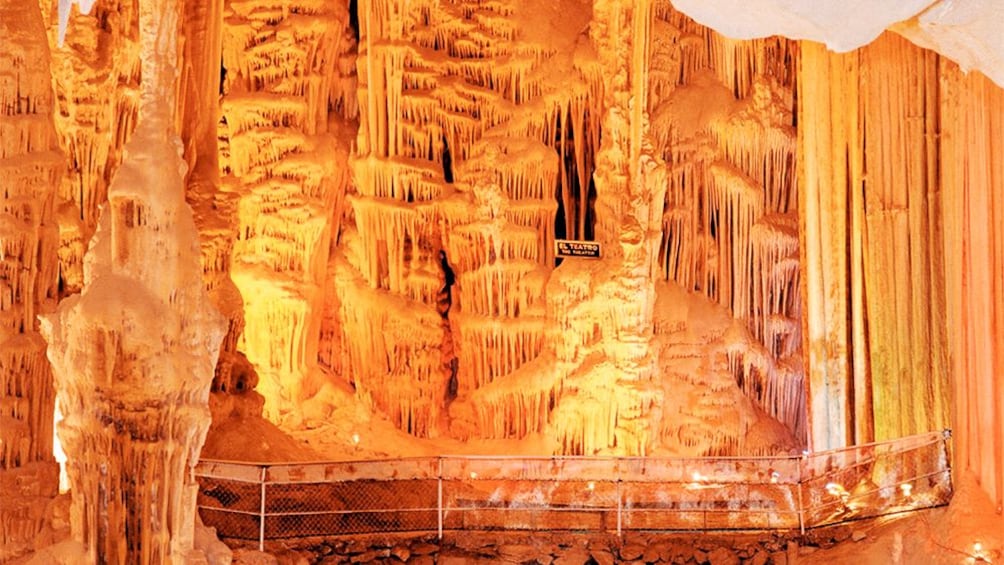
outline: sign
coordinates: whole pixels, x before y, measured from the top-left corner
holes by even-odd
[[[555,241],[556,257],[567,257],[590,258],[600,259],[601,255],[600,243],[592,241],[564,240],[557,239]]]

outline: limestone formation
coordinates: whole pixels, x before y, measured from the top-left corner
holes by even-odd
[[[36,5],[29,2],[7,2],[0,5],[0,127],[0,488],[4,502],[0,504],[0,562],[35,546],[36,537],[44,530],[46,501],[55,494],[57,472],[52,453],[54,400],[51,369],[45,358],[45,343],[39,333],[37,316],[53,309],[57,297],[57,250],[59,239],[55,208],[56,192],[64,165],[52,120],[53,100],[49,79],[49,54],[43,22]]]
[[[288,431],[318,430],[333,457],[444,452],[459,446],[550,455],[753,455],[834,448],[953,427],[955,469],[972,474],[997,506],[1003,505],[1004,219],[1002,52],[997,0],[922,2],[863,2],[636,0],[65,0],[37,3],[0,1],[0,484],[26,485],[14,504],[0,508],[1,559],[29,551],[45,519],[36,503],[52,495],[53,369],[73,489],[75,538],[94,561],[182,559],[193,547],[192,466],[209,426],[209,394],[218,425],[265,417]],[[598,252],[598,257],[563,256],[561,241]],[[51,364],[44,360],[39,315],[45,316]]]
[[[177,18],[160,16],[177,12],[176,2],[141,3],[140,21],[143,80],[138,125],[112,181],[94,239],[84,259],[84,285],[80,294],[63,300],[55,313],[43,318],[42,329],[49,344],[48,355],[54,369],[58,401],[63,415],[59,433],[67,457],[73,500],[71,519],[73,538],[81,549],[76,562],[181,563],[194,559],[195,483],[191,473],[210,423],[208,395],[226,323],[211,305],[203,284],[197,233],[184,193],[185,166],[173,122]]]

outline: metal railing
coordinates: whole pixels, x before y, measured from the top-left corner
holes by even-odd
[[[946,431],[800,456],[692,458],[529,457],[457,456],[318,463],[260,464],[203,460],[194,471],[200,485],[198,504],[203,521],[224,538],[255,540],[262,549],[266,540],[386,532],[437,533],[441,539],[444,531],[495,530],[583,531],[588,532],[731,530],[799,530],[946,504],[952,492]]]

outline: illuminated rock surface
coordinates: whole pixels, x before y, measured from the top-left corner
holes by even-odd
[[[56,277],[59,234],[55,214],[56,191],[64,166],[52,121],[53,101],[49,79],[49,52],[41,16],[32,2],[7,2],[0,5],[0,127],[0,493],[0,562],[34,547],[45,528],[47,502],[56,493],[58,469],[52,456],[52,413],[54,405],[51,368],[45,359],[45,343],[39,333],[36,316],[52,309],[57,298]]]
[[[191,474],[210,423],[208,396],[225,324],[210,302],[202,281],[197,234],[190,210],[184,200],[184,166],[179,138],[172,132],[176,41],[157,41],[158,31],[172,39],[176,18],[160,18],[177,7],[169,2],[142,4],[140,14],[143,79],[138,128],[125,149],[125,158],[112,179],[94,238],[84,259],[84,284],[81,293],[63,300],[55,313],[43,318],[42,326],[49,348],[61,411],[60,440],[67,455],[72,497],[71,528],[80,553],[66,562],[177,563],[199,561],[194,545],[195,484]]]
[[[999,522],[1004,493],[1004,422],[1000,374],[1004,374],[1004,176],[999,159],[1004,111],[998,1],[868,3],[848,3],[577,0],[419,1],[222,0],[170,3],[118,0],[33,6],[1,0],[3,49],[0,53],[0,420],[0,473],[34,485],[13,512],[0,508],[0,535],[22,554],[51,518],[32,506],[52,494],[50,371],[34,321],[66,299],[51,323],[57,387],[68,406],[65,443],[74,480],[74,535],[104,556],[165,555],[191,548],[190,466],[209,425],[206,396],[213,415],[210,456],[298,459],[439,453],[737,455],[828,449],[953,426],[955,469],[974,484]],[[96,485],[154,495],[101,474],[97,452],[156,469],[179,495],[157,508],[162,530],[128,529],[132,546],[114,547],[93,527]],[[177,76],[153,68],[152,9],[180,31],[162,36]],[[597,242],[600,259],[555,258],[558,239]],[[117,528],[150,509],[113,503],[108,528]],[[164,94],[152,114],[150,92]]]

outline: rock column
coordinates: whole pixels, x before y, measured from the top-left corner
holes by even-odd
[[[203,286],[197,232],[184,196],[184,166],[179,138],[174,131],[174,86],[179,6],[171,0],[142,2],[140,25],[143,81],[138,128],[126,148],[126,157],[109,186],[109,197],[84,264],[84,287],[80,295],[64,300],[55,314],[43,318],[42,326],[54,371],[58,402],[65,417],[58,430],[67,455],[72,495],[71,525],[74,539],[84,547],[80,561],[107,563],[180,563],[196,558],[193,548],[196,485],[191,473],[210,423],[208,395],[226,322],[212,307]]]

